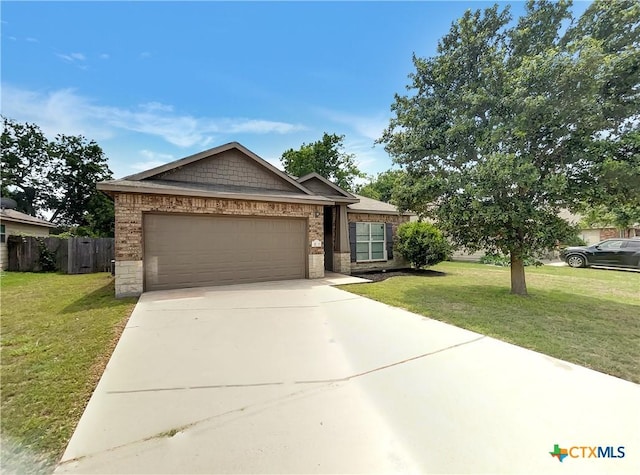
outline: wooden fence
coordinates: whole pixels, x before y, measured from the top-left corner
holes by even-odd
[[[22,236],[8,236],[7,240],[8,252],[8,271],[37,272],[52,270],[59,271],[70,274],[105,272],[111,272],[111,262],[114,258],[114,238],[66,238]]]

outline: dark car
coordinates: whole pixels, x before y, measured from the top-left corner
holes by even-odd
[[[570,267],[584,267],[593,265],[640,268],[640,238],[614,238],[605,240],[597,244],[591,246],[569,247],[561,251],[560,256]]]

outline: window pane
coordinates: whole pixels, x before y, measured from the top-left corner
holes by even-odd
[[[371,244],[371,249],[372,259],[384,259],[384,243],[380,242],[375,242]]]
[[[382,223],[372,223],[371,226],[371,234],[372,240],[377,241],[383,241],[384,239],[384,224]]]
[[[356,256],[358,262],[359,261],[364,261],[369,260],[369,257],[368,252],[364,253],[362,253],[358,252]]]
[[[367,243],[357,243],[356,246],[356,252],[359,253],[364,253],[368,254],[369,250],[369,244]]]
[[[636,248],[640,248],[640,240],[634,240],[628,242],[627,247]]]
[[[356,241],[368,241],[369,239],[369,224],[367,223],[356,223]]]
[[[623,241],[605,241],[601,246],[602,248],[611,249],[617,249],[621,248]]]

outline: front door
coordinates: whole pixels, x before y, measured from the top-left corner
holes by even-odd
[[[329,206],[324,206],[324,262],[325,270],[329,271],[333,271],[333,207]]]

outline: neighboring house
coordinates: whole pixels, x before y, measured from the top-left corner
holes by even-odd
[[[98,188],[113,197],[115,204],[116,296],[139,295],[144,291],[301,278],[322,278],[326,271],[349,273],[355,270],[393,268],[407,265],[393,250],[393,238],[399,223],[409,220],[410,214],[401,214],[389,204],[351,194],[315,173],[296,179],[287,175],[238,143],[233,142],[122,179],[98,183]]]
[[[7,236],[14,235],[48,236],[50,229],[56,226],[49,222],[17,211],[13,209],[8,209],[2,208],[0,211],[0,267],[3,271],[8,268],[8,259]]]
[[[625,230],[620,230],[613,227],[604,227],[580,228],[578,235],[589,245],[597,244],[605,239],[623,237],[631,237],[640,236],[640,225],[637,224]],[[472,253],[462,250],[456,250],[451,257],[455,260],[478,261],[487,253],[483,250]],[[568,222],[574,225],[579,224],[582,219],[582,215],[571,213],[568,209],[563,209],[559,212],[559,216]],[[549,254],[550,258],[557,258],[557,252]]]
[[[621,230],[611,226],[606,226],[585,228],[581,228],[578,235],[585,241],[587,245],[591,245],[596,244],[606,239],[622,237],[625,238],[640,236],[640,224],[636,224],[627,229]],[[582,219],[581,215],[572,213],[567,210],[561,210],[560,216],[572,224],[578,224]]]

